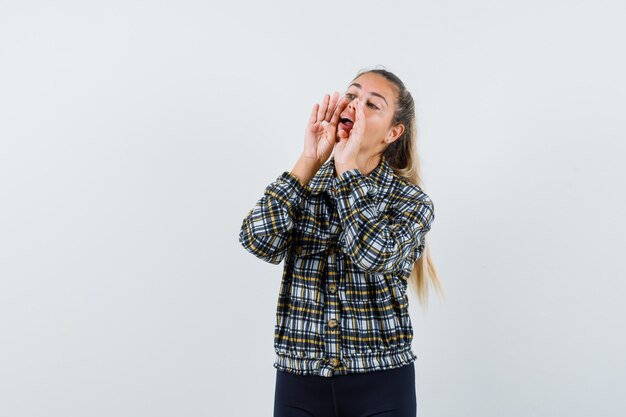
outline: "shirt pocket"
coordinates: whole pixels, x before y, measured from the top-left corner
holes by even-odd
[[[330,226],[328,217],[324,210],[303,210],[300,220],[295,232],[293,244],[296,255],[300,257],[305,257],[321,253],[326,251],[331,243]]]
[[[326,252],[330,245],[330,234],[326,231],[319,231],[314,234],[299,231],[295,234],[294,245],[294,249],[297,257],[307,257]]]

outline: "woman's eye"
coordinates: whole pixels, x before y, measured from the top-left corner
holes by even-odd
[[[352,99],[354,96],[354,95],[350,93],[346,93],[345,96],[348,98]],[[367,104],[369,105],[373,108],[378,109],[378,107],[372,103],[371,102]]]

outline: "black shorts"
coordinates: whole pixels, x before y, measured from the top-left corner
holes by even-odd
[[[373,415],[377,417],[417,417],[417,406],[414,362],[392,369],[325,377],[314,375],[299,375],[276,369],[276,378],[274,408],[274,417],[367,417]]]

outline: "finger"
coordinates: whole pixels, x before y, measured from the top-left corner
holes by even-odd
[[[344,138],[348,136],[343,131],[338,129],[338,125],[341,113],[345,107],[346,103],[345,95],[339,101],[336,106],[328,125],[328,137],[331,142],[336,142],[340,139],[336,137],[338,133],[340,138]]]
[[[330,120],[330,124],[333,125],[337,125],[340,117],[341,113],[345,107],[345,106],[347,102],[344,95],[339,101],[334,111],[331,119]]]
[[[355,99],[356,104],[355,115],[355,120],[353,128],[350,130],[349,135],[350,138],[355,137],[355,135],[359,134],[364,131],[365,117],[363,108],[364,104],[361,100]]]
[[[324,120],[327,107],[328,107],[329,97],[331,97],[327,94],[325,94],[323,99],[322,104],[319,108],[317,116],[317,120],[320,121]]]
[[[363,102],[359,100],[357,103],[356,110],[356,118],[355,125],[359,125],[358,126],[360,130],[363,126],[365,121],[364,108],[364,102]]]
[[[336,107],[335,112],[340,115],[347,106],[348,106],[349,102],[349,101],[345,95],[343,95],[338,102]]]
[[[365,116],[365,110],[364,112],[365,106],[365,102],[361,103],[360,104],[360,114],[361,124],[362,128],[365,128],[366,121]]]
[[[318,103],[315,103],[311,112],[309,120],[309,124],[313,124],[317,122],[317,116],[319,105]]]
[[[341,97],[341,98],[334,113],[330,123],[333,127],[338,126],[339,120],[343,111],[348,105],[350,101],[349,101],[345,95]],[[336,128],[338,137],[335,140],[335,142],[338,142],[349,137],[349,134],[345,130]]]
[[[338,100],[339,96],[339,92],[335,91],[332,96],[330,100],[330,103],[325,115],[325,119],[326,121],[330,121],[333,114],[335,110],[336,104]]]

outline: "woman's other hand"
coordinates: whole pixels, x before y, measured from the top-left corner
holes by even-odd
[[[303,157],[321,166],[330,156],[337,141],[337,127],[340,115],[347,104],[347,101],[344,96],[339,99],[339,93],[335,91],[331,97],[328,93],[325,95],[321,105],[317,102],[314,106],[305,131],[305,141],[302,156]]]

